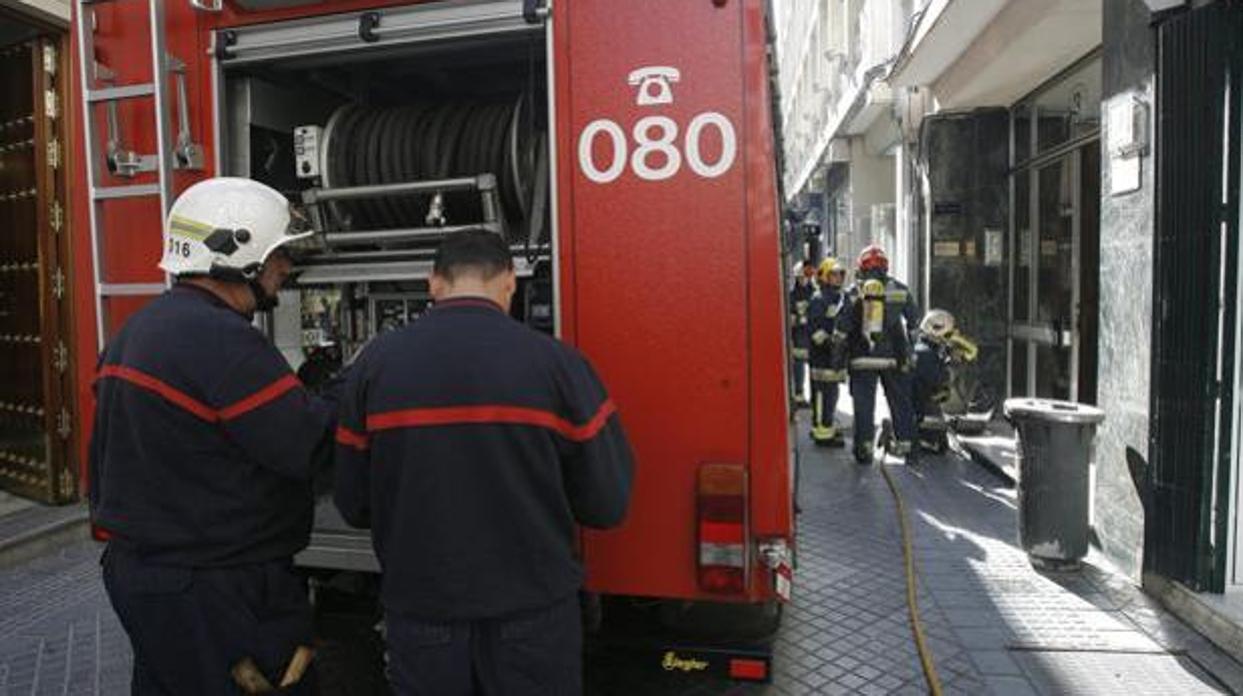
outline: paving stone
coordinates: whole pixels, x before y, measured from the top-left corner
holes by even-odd
[[[992,651],[980,650],[971,653],[971,658],[980,673],[986,676],[1022,676],[1022,670],[1015,660],[1005,651],[1001,650]]]
[[[991,676],[984,679],[984,683],[990,693],[1000,696],[1038,696],[1038,693],[1027,680],[1019,677],[1005,676]]]

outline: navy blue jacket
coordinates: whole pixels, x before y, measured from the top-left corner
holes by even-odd
[[[815,282],[797,278],[789,294],[791,335],[792,341],[792,356],[798,360],[807,360],[811,333],[808,316],[811,299],[816,291]]]
[[[330,404],[312,396],[302,387],[279,352],[249,320],[203,289],[179,284],[134,314],[102,354],[95,386],[97,404],[89,458],[90,498],[93,522],[154,563],[195,567],[236,565],[287,558],[308,544],[312,515],[312,476],[315,465],[327,463],[335,414]]]
[[[844,381],[846,364],[835,355],[833,348],[833,335],[846,297],[841,288],[828,285],[821,285],[811,300],[808,312],[811,348],[809,361],[812,371],[812,379],[821,382],[833,382]]]
[[[946,349],[930,341],[921,339],[917,341],[914,351],[915,358],[914,369],[914,403],[918,417],[939,414],[938,400],[947,394],[949,374],[948,368],[949,358]]]
[[[376,338],[355,362],[343,391],[339,419],[335,500],[344,518],[354,526],[369,527],[383,572],[382,600],[386,610],[430,620],[469,620],[547,606],[574,594],[582,583],[582,570],[576,558],[576,523],[597,529],[620,525],[627,507],[632,473],[632,454],[614,405],[586,359],[572,349],[513,320],[487,299],[464,298],[442,301],[414,323]]]
[[[895,368],[910,369],[912,342],[917,333],[922,314],[912,294],[906,285],[890,277],[884,276],[877,278],[883,282],[885,295],[882,332],[874,336],[864,336],[864,327],[862,287],[866,279],[860,279],[853,288],[847,291],[847,298],[835,331],[835,338],[845,343],[849,356],[849,369],[854,370],[889,369],[877,366],[887,361]]]

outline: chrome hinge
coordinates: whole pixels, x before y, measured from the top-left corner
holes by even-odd
[[[53,351],[53,365],[58,372],[63,374],[68,367],[69,360],[68,349],[63,340],[59,340]]]
[[[44,100],[46,118],[54,120],[58,118],[58,98],[55,90],[49,89],[44,91]]]
[[[59,300],[63,299],[66,289],[65,280],[65,276],[63,272],[60,268],[56,268],[51,279],[51,292],[55,299]]]
[[[58,234],[62,231],[64,224],[64,210],[59,200],[53,200],[50,205],[49,216],[49,225],[54,232]]]
[[[67,408],[62,407],[57,416],[57,433],[62,440],[67,440],[72,432],[72,427],[71,418]]]
[[[50,43],[43,43],[43,69],[46,74],[54,76],[58,70],[58,54],[56,46]]]
[[[47,146],[47,161],[49,168],[54,170],[59,168],[61,159],[59,141],[53,139],[48,141]]]

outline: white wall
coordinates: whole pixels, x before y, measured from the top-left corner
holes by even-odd
[[[839,258],[851,264],[858,252],[871,243],[885,243],[884,239],[879,238],[877,221],[873,219],[874,207],[879,204],[894,204],[896,185],[894,157],[872,152],[867,146],[865,136],[850,138],[850,184],[849,209],[850,230],[840,230],[837,242]]]

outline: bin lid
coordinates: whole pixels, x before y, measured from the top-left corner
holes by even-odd
[[[1009,418],[1022,418],[1076,424],[1094,424],[1105,420],[1105,411],[1090,405],[1058,400],[1030,398],[1013,398],[1004,401],[1004,413]]]

